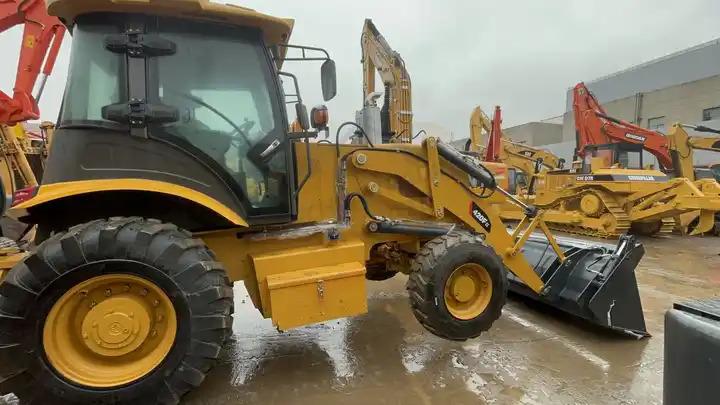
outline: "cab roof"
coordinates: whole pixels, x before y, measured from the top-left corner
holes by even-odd
[[[295,20],[275,17],[260,13],[252,9],[239,6],[211,2],[207,0],[47,0],[49,14],[59,17],[66,25],[72,26],[76,18],[81,15],[96,12],[136,13],[167,16],[219,22],[233,25],[257,28],[262,31],[266,44],[271,46],[288,43]]]

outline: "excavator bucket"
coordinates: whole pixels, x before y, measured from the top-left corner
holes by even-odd
[[[514,276],[510,275],[510,290],[589,321],[591,323],[640,338],[648,336],[634,270],[644,254],[644,247],[633,236],[623,235],[616,245],[599,242],[559,237],[555,238],[567,259],[562,264],[543,234],[532,234],[521,251],[546,285],[546,290],[539,296]]]

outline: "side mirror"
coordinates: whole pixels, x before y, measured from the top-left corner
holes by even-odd
[[[310,127],[307,109],[303,103],[299,102],[295,104],[297,122],[298,122],[303,130],[303,131],[307,131]]]
[[[327,59],[323,63],[321,67],[321,82],[323,97],[326,102],[334,98],[337,92],[336,73],[336,67],[335,62],[331,59]]]
[[[320,105],[312,108],[310,113],[311,121],[311,125],[315,130],[321,131],[327,129],[329,120],[329,114],[327,106],[323,105]]]

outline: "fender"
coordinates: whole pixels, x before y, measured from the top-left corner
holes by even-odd
[[[115,191],[142,191],[169,195],[191,201],[213,211],[235,225],[248,228],[248,223],[237,213],[220,202],[198,191],[183,186],[161,181],[141,179],[104,179],[102,180],[87,180],[55,183],[43,185],[39,187],[35,196],[9,209],[7,215],[15,219],[28,215],[28,210],[63,198],[100,192]]]

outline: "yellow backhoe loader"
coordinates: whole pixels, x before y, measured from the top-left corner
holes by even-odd
[[[308,118],[295,76],[285,70],[289,62],[321,59],[321,81],[325,101],[336,95],[335,64],[323,49],[288,44],[294,21],[265,15],[246,8],[221,5],[202,0],[98,0],[92,1],[50,0],[47,7],[69,27],[73,36],[72,59],[63,105],[41,186],[15,201],[8,214],[38,226],[37,250],[15,266],[0,285],[0,393],[13,392],[23,401],[41,403],[178,403],[183,394],[200,385],[220,354],[221,345],[232,330],[233,282],[243,281],[255,307],[281,330],[367,311],[366,279],[382,279],[399,272],[408,274],[407,288],[413,314],[427,330],[446,339],[463,340],[481,335],[501,314],[510,277],[524,286],[526,293],[602,326],[640,336],[647,335],[634,272],[644,248],[632,238],[623,238],[617,246],[584,244],[551,236],[539,211],[504,192],[486,166],[431,137],[421,144],[346,145],[309,142],[327,126],[327,109],[314,109]],[[522,225],[510,234],[490,205],[512,199],[528,213]],[[287,101],[293,103],[300,132],[288,132]],[[296,92],[283,91],[280,78]]]

